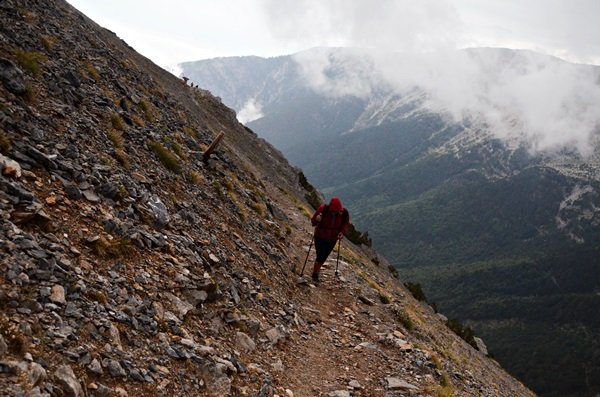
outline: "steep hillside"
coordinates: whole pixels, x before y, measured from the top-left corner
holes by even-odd
[[[388,262],[366,248],[343,243],[339,262],[340,278],[333,277],[334,257],[326,265],[323,283],[316,286],[299,281],[291,269],[300,269],[310,242],[309,210],[296,171],[279,152],[237,122],[234,113],[206,91],[190,87],[148,61],[109,31],[103,29],[61,0],[31,1],[4,0],[0,5],[0,390],[1,396],[401,396],[527,396],[533,394],[494,362],[459,338],[429,306],[416,301],[390,272]],[[202,162],[203,154],[221,131],[226,137],[210,158]]]
[[[286,58],[252,60],[262,71],[274,67],[270,80],[261,73],[261,85],[271,87],[267,97],[241,81],[238,89],[223,91],[220,76],[236,73],[245,66],[241,59],[220,59],[184,64],[184,73],[234,106],[252,97],[263,116],[246,124],[280,149],[292,163],[301,167],[308,178],[327,194],[340,195],[351,208],[354,223],[373,238],[374,246],[390,260],[404,278],[421,283],[429,300],[452,317],[464,321],[486,337],[491,352],[508,369],[542,396],[595,396],[599,391],[600,349],[595,341],[600,331],[594,309],[600,304],[600,269],[596,259],[600,242],[600,148],[597,134],[591,138],[591,154],[585,157],[566,149],[558,153],[536,153],[509,131],[503,132],[514,139],[501,139],[475,120],[453,121],[448,115],[425,106],[427,96],[420,86],[406,92],[395,92],[361,69],[370,59],[356,57],[354,50],[331,49],[327,57],[320,56],[321,48],[286,57],[296,61],[296,76],[288,72],[295,69],[287,63],[284,74],[277,68]],[[509,75],[511,82],[527,76],[527,70],[550,72],[561,86],[559,69],[575,76],[594,76],[588,88],[578,80],[566,80],[582,93],[585,88],[598,92],[599,67],[572,64],[540,54],[504,49],[472,49],[465,53],[483,68],[482,79],[490,90],[502,88],[492,83]],[[339,82],[370,86],[369,96],[344,95]],[[313,65],[323,64],[318,85],[302,71],[311,64],[301,60],[314,59]],[[582,100],[574,112],[582,112],[586,101]],[[323,88],[338,87],[334,94]],[[573,131],[566,129],[559,134],[567,135]]]

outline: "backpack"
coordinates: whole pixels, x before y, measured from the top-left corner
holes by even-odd
[[[349,216],[348,212],[346,208],[343,208],[342,217],[342,221],[341,225],[343,225],[347,223],[348,221],[348,216]],[[329,205],[325,203],[325,207],[322,213],[322,218],[321,223],[325,218],[329,209]]]

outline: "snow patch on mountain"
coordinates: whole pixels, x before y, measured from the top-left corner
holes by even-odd
[[[363,112],[356,121],[353,127],[349,132],[356,132],[364,129],[413,117],[420,113],[427,112],[422,106],[426,99],[426,94],[421,90],[415,89],[403,95],[399,95],[393,92],[375,96],[369,100]]]

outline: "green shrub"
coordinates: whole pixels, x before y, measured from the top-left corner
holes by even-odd
[[[446,323],[447,327],[477,350],[477,345],[474,338],[475,337],[474,332],[471,328],[464,326],[457,320],[453,319],[449,319]]]
[[[176,156],[166,148],[158,142],[152,141],[148,144],[151,149],[158,157],[161,163],[168,169],[174,172],[179,173],[181,172],[181,166]]]
[[[411,293],[416,300],[427,302],[427,299],[424,293],[420,284],[419,283],[405,282],[404,285]]]
[[[391,301],[391,297],[387,294],[382,292],[379,292],[379,296],[380,300],[383,304],[390,304],[392,300]]]
[[[214,181],[212,184],[212,185],[216,192],[219,197],[219,198],[224,199],[226,196],[222,186],[218,181]]]
[[[351,242],[358,245],[363,244],[369,247],[373,246],[372,245],[372,240],[368,237],[368,232],[362,233],[356,229],[354,225],[351,222],[348,226],[347,231],[345,235]]]
[[[299,184],[308,192],[305,194],[305,198],[312,207],[316,210],[321,204],[321,199],[317,190],[310,184],[305,176],[301,170],[298,174]]]
[[[321,199],[318,194],[316,190],[313,190],[305,194],[305,198],[310,205],[315,209],[317,209],[321,204]]]

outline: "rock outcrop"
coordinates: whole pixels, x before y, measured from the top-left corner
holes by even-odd
[[[324,281],[318,286],[298,282],[291,269],[303,260],[310,240],[309,210],[296,172],[278,152],[235,121],[235,114],[207,92],[190,86],[151,63],[108,30],[103,29],[61,0],[29,1],[6,0],[0,3],[0,167],[0,394],[8,396],[228,396],[403,396],[525,396],[531,393],[492,361],[454,335],[431,309],[415,301],[385,267],[382,257],[376,265],[361,248],[344,243],[339,267],[341,278],[332,277],[334,262],[325,267]],[[202,161],[202,153],[222,130],[226,136],[209,161]]]

